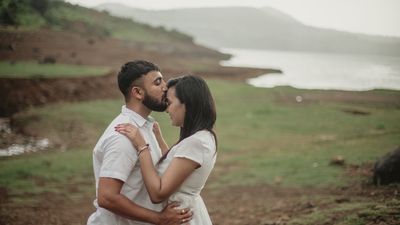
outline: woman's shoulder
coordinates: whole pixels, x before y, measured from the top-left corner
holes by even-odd
[[[201,165],[206,161],[208,162],[210,158],[215,157],[216,148],[216,144],[214,139],[214,135],[209,131],[205,130],[201,130],[188,137],[183,140],[173,148],[174,157],[185,157],[191,159],[193,159]]]
[[[192,135],[186,138],[185,140],[190,141],[194,141],[207,142],[215,140],[213,135],[210,131],[206,130],[201,130],[199,131],[198,131]]]
[[[198,131],[192,135],[182,140],[181,145],[184,148],[189,147],[204,148],[208,149],[212,151],[215,151],[215,147],[216,148],[214,135],[209,131],[207,130],[200,130],[202,131]]]

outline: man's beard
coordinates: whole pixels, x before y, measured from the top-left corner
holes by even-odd
[[[142,103],[148,108],[153,111],[162,112],[166,110],[167,106],[165,99],[165,93],[163,96],[161,101],[159,101],[156,99],[147,94],[146,93]]]

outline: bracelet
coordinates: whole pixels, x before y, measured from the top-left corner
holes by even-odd
[[[145,145],[139,148],[137,156],[138,155],[139,156],[142,152],[149,149],[149,144],[145,144]]]
[[[138,151],[140,152],[141,151],[149,147],[149,144],[144,144],[146,145],[141,146]]]
[[[144,148],[146,149],[143,149],[139,151],[137,156],[139,157],[142,152],[146,150],[149,150],[149,148]]]

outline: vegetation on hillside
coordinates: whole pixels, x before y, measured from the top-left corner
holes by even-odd
[[[0,24],[4,26],[13,26],[23,28],[32,29],[47,28],[55,30],[61,30],[80,33],[87,35],[94,35],[104,37],[112,37],[127,40],[150,42],[161,42],[176,41],[193,42],[192,37],[185,35],[174,30],[169,32],[163,27],[153,27],[133,21],[130,19],[119,18],[109,15],[106,11],[100,12],[76,5],[57,0],[5,0],[0,3]]]
[[[0,77],[26,78],[48,78],[71,77],[94,76],[100,76],[105,74],[111,70],[107,67],[99,67],[79,65],[53,64],[49,63],[45,64],[41,64],[34,62],[16,62],[12,63],[8,62],[0,61]]]

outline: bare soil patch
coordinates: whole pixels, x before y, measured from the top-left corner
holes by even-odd
[[[215,225],[236,224],[241,225],[245,224],[252,225],[286,224],[294,219],[320,211],[336,209],[347,203],[361,203],[365,201],[374,203],[369,207],[374,210],[374,204],[381,205],[395,198],[400,200],[399,191],[395,186],[377,187],[367,184],[356,183],[347,187],[341,188],[317,188],[311,187],[295,188],[267,185],[221,187],[210,189],[206,188],[202,194],[213,222]],[[73,188],[80,184],[71,184],[66,187],[64,194],[46,193],[33,197],[37,201],[27,202],[17,202],[11,201],[6,191],[2,189],[0,197],[0,224],[17,225],[52,225],[57,224],[64,225],[85,224],[88,217],[94,210],[92,203],[95,196],[81,193],[78,198],[73,195],[79,193],[79,189]],[[400,210],[400,205],[391,206],[391,211],[383,216],[372,216],[368,214],[362,214],[362,209],[339,210],[325,216],[323,221],[312,224],[334,224],[346,216],[355,214],[366,218],[369,225],[379,225],[383,224],[394,225],[400,222],[398,215],[395,210]]]

